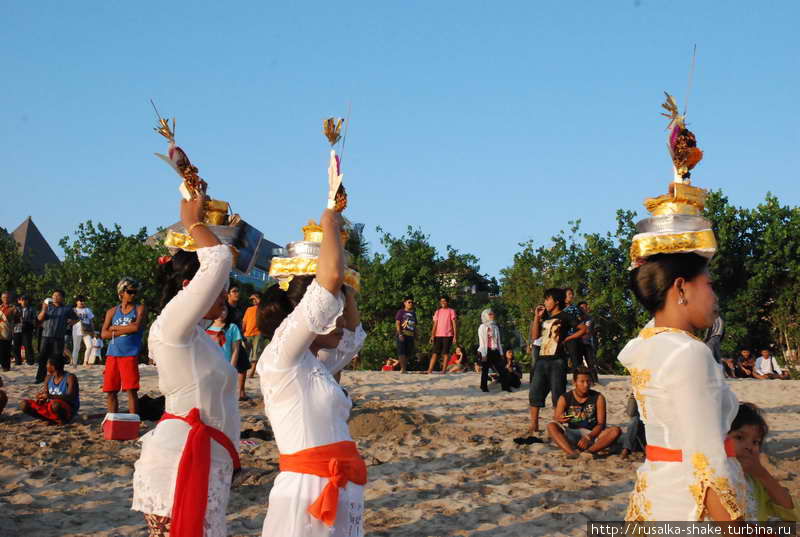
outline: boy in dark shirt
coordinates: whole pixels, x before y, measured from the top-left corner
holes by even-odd
[[[414,356],[415,350],[415,346],[416,324],[417,320],[414,308],[414,301],[412,296],[405,296],[403,302],[403,308],[397,311],[395,318],[397,353],[401,368],[401,373],[406,373],[408,358]]]
[[[550,436],[556,443],[568,456],[573,457],[577,456],[579,450],[594,454],[614,443],[621,433],[621,429],[615,426],[606,428],[606,403],[603,395],[591,389],[592,383],[590,370],[582,366],[577,368],[573,374],[574,389],[560,396],[555,410],[554,421],[547,425],[547,429]]]
[[[567,344],[572,341],[579,341],[587,332],[586,326],[578,318],[563,311],[565,304],[565,290],[557,288],[546,289],[544,296],[544,305],[537,306],[531,330],[531,341],[541,338],[541,344],[538,357],[534,365],[533,378],[529,389],[530,421],[529,436],[539,431],[539,409],[545,406],[545,399],[551,391],[554,408],[566,388],[567,363],[568,355]],[[544,321],[545,311],[550,316]]]

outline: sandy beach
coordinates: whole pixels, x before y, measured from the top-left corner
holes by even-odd
[[[527,428],[527,384],[513,394],[501,392],[496,384],[488,395],[479,391],[477,374],[431,375],[344,371],[342,382],[355,402],[350,428],[370,467],[366,499],[366,534],[373,536],[493,536],[584,535],[587,520],[621,520],[641,456],[623,462],[617,457],[569,460],[548,443],[519,447],[512,440]],[[66,427],[49,426],[21,414],[17,406],[21,397],[30,397],[39,388],[32,385],[35,368],[23,365],[2,375],[10,402],[0,421],[0,536],[146,536],[141,513],[130,511],[132,466],[140,451],[138,442],[105,441],[99,428],[106,401],[101,391],[102,367],[78,368],[82,404],[79,418]],[[277,473],[277,453],[261,404],[256,380],[248,380],[248,393],[258,397],[242,404],[242,472],[230,497],[228,524],[230,536],[260,536],[270,486]],[[800,499],[800,405],[797,401],[800,381],[735,380],[730,382],[741,401],[751,401],[765,410],[771,430],[766,446],[771,470]],[[604,375],[598,388],[609,401],[609,424],[625,425],[624,407],[630,378]],[[142,365],[142,393],[157,395],[156,368]],[[552,408],[543,410],[543,426],[552,417]],[[154,426],[146,421],[142,434]]]

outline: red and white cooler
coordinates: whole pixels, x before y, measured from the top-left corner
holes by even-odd
[[[103,421],[102,426],[105,440],[129,440],[138,438],[141,421],[139,415],[128,413],[107,413]]]

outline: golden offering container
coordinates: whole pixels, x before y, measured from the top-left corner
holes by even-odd
[[[301,227],[304,237],[303,241],[311,242],[322,243],[323,233],[322,227],[313,220],[309,220],[306,226]],[[346,230],[341,230],[341,243],[345,244],[350,234]]]
[[[227,221],[229,209],[229,205],[227,201],[209,199],[204,202],[204,207],[205,211],[204,218],[204,223],[211,225],[223,225],[227,224]]]
[[[671,214],[700,215],[704,207],[704,203],[707,197],[707,191],[701,188],[692,186],[684,183],[677,183],[673,182],[670,185],[668,194],[662,195],[655,198],[647,198],[644,203],[645,208],[654,216],[670,215]]]

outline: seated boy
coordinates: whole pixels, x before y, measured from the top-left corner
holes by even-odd
[[[591,454],[595,454],[614,443],[621,433],[620,427],[606,427],[606,402],[603,395],[591,389],[592,384],[591,373],[587,367],[577,367],[573,374],[574,389],[560,396],[557,403],[554,415],[555,421],[548,424],[547,429],[550,436],[563,451],[571,457],[577,456],[579,451],[585,451]]]
[[[60,425],[67,423],[72,420],[80,408],[79,385],[77,377],[73,374],[64,371],[64,359],[57,356],[51,356],[47,361],[47,373],[42,390],[37,394],[35,400],[25,399],[20,404],[20,408],[23,412],[36,418]]]

